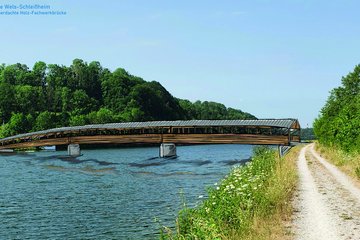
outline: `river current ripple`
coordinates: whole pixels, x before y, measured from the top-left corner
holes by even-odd
[[[74,158],[67,157],[65,152],[45,152],[21,153],[6,155],[0,155],[0,239],[158,239],[159,230],[161,225],[174,226],[176,217],[181,205],[181,199],[185,198],[188,206],[197,206],[206,196],[206,188],[213,185],[228,173],[233,166],[243,163],[251,157],[252,147],[245,145],[199,145],[195,146],[177,146],[178,157],[173,159],[164,159],[158,158],[158,148],[151,147],[145,148],[133,148],[82,150],[82,157]]]

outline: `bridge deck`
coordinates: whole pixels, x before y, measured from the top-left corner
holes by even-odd
[[[72,127],[56,128],[37,132],[22,134],[6,138],[0,139],[0,149],[11,148],[20,148],[59,145],[64,145],[72,143],[83,144],[112,144],[135,143],[164,143],[162,142],[187,144],[216,143],[262,144],[290,145],[293,142],[300,142],[300,126],[298,121],[294,119],[273,119],[269,120],[201,120],[179,121],[145,122],[121,123],[91,125]]]

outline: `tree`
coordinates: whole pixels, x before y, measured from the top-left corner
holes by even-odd
[[[70,89],[66,87],[62,87],[61,90],[61,102],[62,104],[61,109],[62,113],[66,113],[66,112],[70,111],[71,93]]]
[[[69,107],[72,115],[82,115],[87,114],[93,110],[95,110],[97,106],[96,100],[92,99],[88,96],[84,90],[76,90],[72,95],[72,97],[69,104],[71,106]]]
[[[129,95],[132,89],[138,85],[144,82],[142,79],[135,78],[130,75],[122,68],[118,68],[112,73],[105,73],[102,78],[102,93],[105,107],[115,112],[116,113],[120,113],[125,110],[126,106],[130,102],[131,98]]]
[[[46,63],[39,61],[40,62],[36,62],[33,67],[33,71],[32,71],[34,82],[33,80],[34,86],[40,86],[44,87],[46,84],[46,73],[47,67]]]
[[[41,112],[37,117],[35,121],[35,124],[33,128],[33,131],[37,131],[49,129],[56,127],[56,114],[51,112],[45,111],[43,112]]]
[[[4,83],[7,83],[11,85],[16,85],[18,81],[17,80],[17,74],[16,69],[14,65],[10,65],[5,67],[2,72],[2,78]]]
[[[22,133],[26,133],[26,132],[30,131],[31,127],[31,123],[29,123],[28,118],[22,113],[15,113],[17,114],[13,114],[9,122],[2,127],[2,134],[0,135],[6,136],[10,136]]]
[[[82,126],[87,124],[88,123],[87,119],[85,115],[73,115],[72,117],[71,115],[69,122],[70,126]]]
[[[88,73],[89,79],[88,77],[87,83],[85,87],[85,90],[89,96],[89,97],[93,98],[98,101],[101,102],[102,98],[101,85],[101,78],[103,74],[103,70],[99,62],[93,61],[88,66]]]
[[[15,97],[15,93],[14,86],[10,84],[5,82],[1,82],[0,85],[0,120],[1,120],[0,124],[9,120],[11,116],[11,113],[15,111],[15,100],[14,102]]]
[[[31,86],[29,85],[19,85],[15,86],[15,96],[16,112],[25,113],[25,114],[30,113],[34,113],[40,109],[42,105],[41,98],[40,96],[42,92],[40,88]]]
[[[326,145],[339,147],[346,151],[359,151],[360,147],[360,71],[360,65],[355,67],[354,71],[350,73],[345,77],[342,78],[342,86],[339,87],[332,90],[328,99],[325,105],[321,110],[319,117],[314,121],[314,131],[320,142]]]
[[[133,87],[130,96],[131,100],[127,106],[127,109],[131,108],[135,108],[140,110],[144,114],[145,120],[168,120],[183,119],[185,114],[183,109],[180,106],[176,99],[171,96],[170,93],[157,82],[144,82]]]
[[[116,122],[114,113],[110,110],[105,108],[100,108],[99,111],[95,112],[92,112],[88,114],[88,118],[90,123],[93,124],[100,124]]]

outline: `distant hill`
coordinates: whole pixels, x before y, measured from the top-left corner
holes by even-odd
[[[222,104],[214,102],[201,101],[192,102],[174,97],[157,81],[148,82],[139,77],[131,75],[123,69],[119,68],[112,72],[108,69],[101,66],[99,62],[87,63],[80,59],[75,59],[70,67],[61,65],[38,62],[30,70],[25,64],[0,65],[0,119],[3,124],[0,128],[0,137],[8,136],[26,132],[41,130],[57,127],[116,122],[167,120],[205,119],[256,119],[254,115],[235,109],[226,107]]]

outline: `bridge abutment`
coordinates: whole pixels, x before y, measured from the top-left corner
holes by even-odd
[[[80,145],[78,144],[69,144],[68,147],[68,154],[69,156],[73,156],[75,157],[81,155]]]
[[[159,153],[160,157],[164,158],[165,157],[172,157],[177,155],[176,152],[176,145],[173,143],[162,143],[160,146]]]

